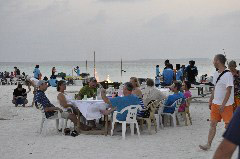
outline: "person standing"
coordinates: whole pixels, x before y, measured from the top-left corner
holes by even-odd
[[[74,70],[78,77],[79,75],[80,77],[80,69],[78,65],[75,69],[74,67]]]
[[[231,121],[227,129],[223,135],[223,140],[220,144],[215,153],[213,159],[231,159],[232,156],[238,145],[239,148],[238,157],[238,159],[240,159],[240,125],[239,127],[240,119],[240,108],[237,108]]]
[[[196,66],[195,65],[195,61],[191,60],[190,62],[189,60],[189,65],[187,66],[185,72],[186,70],[187,80],[188,81],[192,83],[190,84],[195,84],[196,82],[196,77],[198,74],[198,70]]]
[[[235,61],[230,61],[228,65],[228,67],[232,74],[234,78],[234,112],[236,108],[240,106],[240,71],[236,69],[237,66]]]
[[[40,80],[42,75],[41,74],[39,67],[39,65],[36,65],[36,66],[33,72],[34,74],[34,78],[38,79],[39,80]]]
[[[180,64],[176,64],[176,80],[183,81],[183,73],[181,69],[180,68]]]
[[[162,74],[163,78],[163,83],[162,81],[161,86],[168,86],[172,85],[173,81],[175,77],[174,75],[174,71],[171,69],[171,65],[169,64],[168,64],[166,69],[164,69]]]
[[[199,145],[200,149],[208,151],[211,147],[211,145],[216,133],[216,129],[217,123],[221,121],[222,118],[225,123],[225,127],[226,129],[232,117],[233,113],[233,106],[234,101],[233,78],[232,73],[227,70],[225,65],[226,61],[226,57],[225,56],[221,54],[217,54],[214,59],[213,63],[215,67],[219,70],[215,72],[213,79],[213,83],[215,86],[213,90],[212,94],[209,100],[209,107],[211,111],[211,121],[210,128],[208,136],[208,140],[206,145]]]
[[[159,77],[160,75],[159,65],[156,65],[156,77]]]

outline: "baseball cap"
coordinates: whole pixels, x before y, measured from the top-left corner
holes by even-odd
[[[97,82],[96,78],[94,77],[90,77],[89,81],[92,82]]]
[[[43,84],[48,82],[44,80],[39,80],[37,84],[37,87],[41,86]]]

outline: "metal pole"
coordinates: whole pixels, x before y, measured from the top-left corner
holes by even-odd
[[[86,74],[88,71],[88,64],[86,59]]]
[[[95,58],[95,50],[94,52],[94,77],[96,77],[96,71]]]

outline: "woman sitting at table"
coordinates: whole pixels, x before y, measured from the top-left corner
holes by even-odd
[[[135,77],[131,77],[130,80],[131,84],[132,82],[133,88],[132,94],[134,94],[138,97],[142,99],[143,95],[142,96],[142,92],[139,87],[140,87],[140,85],[137,78]]]
[[[63,81],[59,81],[57,86],[57,90],[59,93],[57,97],[58,100],[61,107],[63,107],[65,111],[72,110],[73,113],[77,116],[78,120],[78,124],[77,124],[80,129],[86,131],[90,130],[91,128],[86,125],[84,125],[84,124],[80,122],[80,117],[81,113],[80,112],[77,108],[73,106],[71,102],[72,98],[65,93],[64,92],[66,89],[66,82],[62,80]]]

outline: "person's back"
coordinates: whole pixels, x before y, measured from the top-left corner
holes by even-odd
[[[166,107],[167,106],[171,106],[175,101],[181,98],[184,100],[185,98],[183,93],[181,92],[179,92],[179,93],[171,95],[170,94],[165,102]],[[164,108],[164,113],[173,113],[175,110],[176,104],[174,107],[166,108]]]
[[[148,86],[143,92],[143,101],[145,106],[146,106],[148,105],[150,101],[155,100],[161,100],[166,98],[166,96],[160,91],[156,88],[152,87],[150,87]]]
[[[194,83],[196,82],[196,78],[194,78],[198,75],[198,71],[196,66],[193,66],[189,65],[188,67],[187,65],[186,71],[187,75],[187,79],[189,82]]]
[[[181,69],[179,69],[176,73],[176,80],[182,81],[183,79],[183,73]]]
[[[112,106],[117,108],[115,109],[119,112],[126,107],[132,105],[140,105],[140,103],[139,98],[135,95],[131,94],[131,95],[121,97],[117,97],[109,99],[111,103]],[[126,120],[127,113],[128,113],[126,110],[123,114],[118,113],[117,118],[118,120],[122,121]]]
[[[164,69],[163,74],[163,83],[167,85],[171,85],[173,81],[174,77],[174,73],[172,69],[170,68],[166,68],[168,69]]]
[[[34,78],[39,79],[40,71],[38,68],[35,68],[33,72],[34,74]]]

